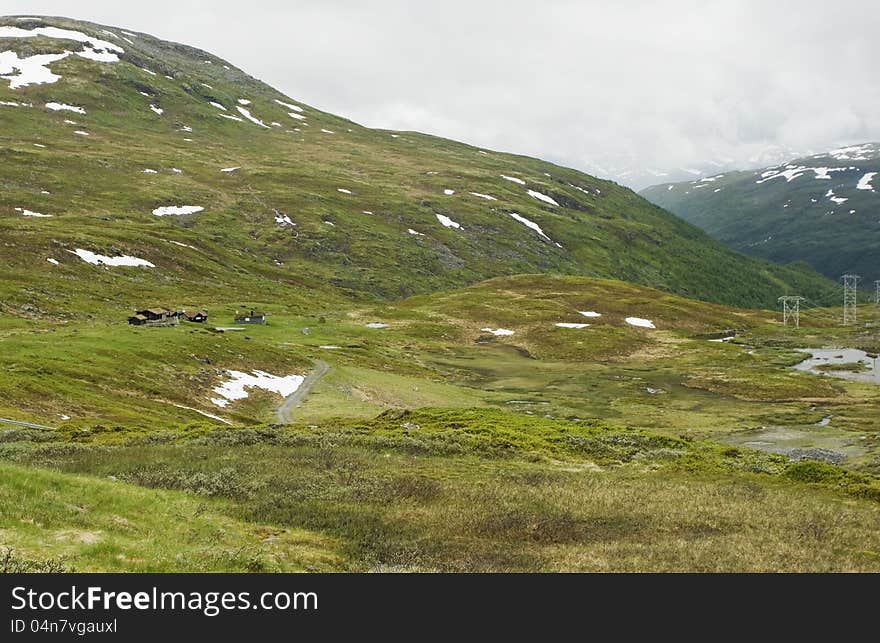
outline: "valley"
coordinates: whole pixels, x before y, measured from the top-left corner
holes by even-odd
[[[866,377],[841,377],[847,366],[804,371],[805,350],[880,352],[880,307],[860,304],[858,325],[840,325],[839,290],[819,266],[781,265],[741,254],[622,186],[546,162],[416,133],[370,129],[286,96],[207,52],[120,29],[62,18],[0,18],[0,565],[4,571],[246,572],[731,571],[880,571],[880,388]],[[776,298],[793,292],[811,299],[796,328],[781,324]],[[206,312],[205,321],[167,320],[161,310]],[[153,308],[162,325],[135,316]]]

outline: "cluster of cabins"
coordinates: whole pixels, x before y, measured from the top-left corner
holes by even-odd
[[[183,321],[195,323],[206,323],[208,319],[208,311],[203,309],[192,311],[175,311],[162,307],[156,307],[148,309],[137,310],[134,315],[128,316],[128,323],[132,325],[167,326],[176,325]],[[235,313],[234,324],[266,324],[266,314],[252,310],[248,313]]]
[[[205,323],[208,319],[208,314],[206,310],[188,311],[173,311],[169,309],[161,307],[156,307],[148,309],[137,310],[134,315],[128,317],[128,323],[132,325],[177,325],[181,320],[196,323]]]

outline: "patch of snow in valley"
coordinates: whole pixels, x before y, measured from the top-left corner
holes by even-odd
[[[33,143],[34,146],[40,148],[46,148],[46,145],[38,143]]]
[[[455,194],[455,190],[449,189],[444,189],[444,194],[448,196],[450,195],[454,195]]]
[[[157,216],[178,215],[194,214],[204,210],[204,208],[200,206],[164,206],[154,209],[151,213]]]
[[[69,105],[61,103],[54,102],[50,102],[45,104],[45,108],[55,111],[68,111],[84,115],[86,114],[86,110],[82,107]]]
[[[275,216],[275,221],[278,225],[285,226],[296,226],[296,223],[292,221],[288,215],[282,215],[280,214]]]
[[[171,168],[171,171],[176,174],[181,174],[182,172],[183,171],[177,168]]]
[[[585,328],[589,326],[589,324],[583,323],[568,323],[562,322],[564,323],[556,323],[555,326],[560,328],[575,329],[581,329]]]
[[[525,181],[519,178],[505,175],[501,174],[500,177],[508,181],[521,185],[525,185],[526,183]]]
[[[586,317],[591,318],[596,318],[601,317],[601,314],[597,312],[593,311],[579,311],[579,314]]]
[[[142,170],[142,173],[149,174],[156,174],[158,173],[156,170],[148,168]]]
[[[243,119],[232,115],[222,114],[221,113],[221,117],[231,120],[240,122],[244,122]]]
[[[78,130],[74,131],[74,134],[82,136],[89,136],[91,135],[87,132],[81,130]]]
[[[498,200],[494,197],[490,195],[480,193],[470,192],[470,194],[476,197],[487,200],[492,201],[496,201]]]
[[[251,114],[249,110],[244,107],[238,106],[236,109],[248,120],[255,124],[264,128],[269,129],[269,126],[265,125],[265,123]]]
[[[211,101],[209,104],[220,110],[225,111],[227,111],[227,108],[221,104],[216,102]]]
[[[240,167],[242,166],[236,166],[234,167],[224,168],[220,170],[221,172],[226,173],[232,173],[242,168]]]
[[[509,329],[501,328],[493,329],[489,327],[479,329],[483,332],[487,332],[493,335],[498,336],[511,336],[516,332]]]
[[[625,320],[627,324],[634,326],[652,329],[656,329],[656,327],[651,320],[635,317],[627,317]]]
[[[539,225],[532,221],[514,212],[508,212],[507,214],[514,219],[529,228],[535,231],[542,237],[548,241],[552,241],[543,231]]]
[[[341,193],[350,195],[353,193],[349,190],[344,188],[337,188],[337,191]]]
[[[289,112],[288,115],[292,118],[299,120],[304,120],[306,117],[300,114],[293,112]],[[321,130],[324,131],[329,131],[327,130]]]
[[[388,324],[376,322],[366,323],[366,327],[372,329],[383,329],[388,327]]]
[[[247,389],[256,388],[276,393],[284,397],[291,395],[298,389],[304,380],[304,376],[294,375],[283,377],[277,376],[258,370],[248,373],[228,369],[226,373],[229,379],[211,390],[220,397],[211,398],[212,403],[222,408],[227,406],[230,402],[248,398]]]
[[[554,199],[548,196],[534,190],[528,189],[527,193],[534,198],[547,203],[558,207],[559,205]]]
[[[60,265],[58,261],[56,259],[52,258],[47,258],[47,261],[52,264],[58,266],[56,265]]]
[[[251,105],[251,101],[246,99],[238,99],[238,101],[237,101],[239,105],[246,106]]]
[[[323,127],[320,131],[324,133],[331,134],[335,134],[335,132],[327,129],[323,129]]]
[[[99,254],[83,249],[77,249],[69,252],[76,255],[82,260],[90,264],[97,265],[104,265],[114,267],[122,266],[131,267],[146,267],[153,268],[155,265],[146,260],[126,255],[112,257]]]
[[[411,228],[410,227],[407,231],[410,235],[419,236],[426,236],[422,233],[418,232],[415,230]]]
[[[435,214],[436,217],[441,224],[446,227],[457,229],[462,229],[461,225],[444,215],[440,214]]]
[[[874,191],[872,186],[872,182],[873,178],[877,175],[877,172],[869,172],[864,175],[859,181],[857,185],[857,189],[860,190]]]

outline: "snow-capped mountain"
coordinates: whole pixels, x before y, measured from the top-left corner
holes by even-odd
[[[880,278],[880,143],[866,143],[842,147],[753,171],[724,172],[692,181],[657,185],[640,192],[646,198],[692,222],[735,249],[782,263],[804,260],[831,278],[836,278],[845,272],[856,272],[871,280]]]

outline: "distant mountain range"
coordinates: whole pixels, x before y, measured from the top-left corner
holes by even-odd
[[[828,277],[836,279],[846,272],[857,273],[867,280],[880,280],[880,143],[866,143],[837,149],[754,171],[727,172],[691,181],[656,185],[642,191],[641,195],[703,229],[730,247],[748,254],[782,263],[805,261]]]
[[[644,159],[636,155],[626,158],[618,158],[584,164],[584,169],[599,177],[612,180],[636,190],[641,190],[662,182],[666,184],[676,182],[685,182],[716,175],[723,172],[755,169],[785,163],[793,159],[811,155],[815,152],[808,150],[796,150],[792,148],[770,145],[758,149],[745,160],[737,160],[722,155],[697,163],[690,164],[686,166],[657,168],[653,167],[646,167]]]

